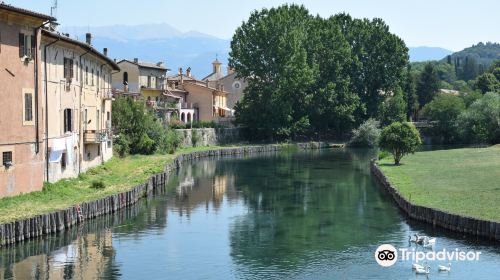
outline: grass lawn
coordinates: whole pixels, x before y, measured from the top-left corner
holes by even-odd
[[[42,214],[64,209],[83,202],[93,201],[113,194],[126,191],[137,185],[145,182],[151,175],[162,172],[166,162],[173,160],[179,154],[207,150],[229,148],[232,146],[212,146],[208,147],[185,148],[178,150],[175,154],[159,155],[135,155],[122,158],[115,157],[99,167],[93,168],[82,174],[77,178],[62,180],[53,184],[46,184],[43,191],[30,193],[22,195],[0,199],[0,224],[31,217]],[[90,188],[92,181],[102,181],[105,185],[105,189],[96,189]]]
[[[494,221],[500,221],[500,145],[487,148],[471,148],[420,152],[404,157],[401,166],[394,166],[392,157],[388,157],[379,161],[379,166],[396,189],[407,199],[414,204],[443,210],[452,213]]]

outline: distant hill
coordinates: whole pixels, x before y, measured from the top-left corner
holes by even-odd
[[[500,43],[490,43],[492,42],[483,43],[481,42],[477,44],[458,52],[456,52],[451,55],[451,59],[454,64],[457,58],[464,62],[467,56],[468,57],[475,59],[478,64],[483,65],[485,69],[490,66],[494,60],[500,60]],[[442,61],[447,61],[448,57],[444,57]]]
[[[187,68],[191,66],[193,75],[198,78],[202,78],[211,73],[212,69],[211,63],[217,56],[220,61],[227,65],[228,56],[230,45],[229,40],[220,39],[212,36],[194,31],[184,33],[167,24],[150,24],[133,26],[119,25],[96,27],[63,27],[59,28],[59,32],[69,33],[72,38],[76,37],[80,40],[85,40],[85,33],[89,32],[93,35],[92,43],[95,48],[101,51],[104,47],[108,48],[109,56],[118,60],[126,58],[127,59],[139,58],[139,60],[154,62],[164,61],[171,70],[168,74],[173,74],[177,73],[179,67]]]
[[[449,55],[454,52],[443,48],[435,47],[419,46],[421,47],[410,47],[409,50],[410,62],[418,62],[434,60],[439,60],[444,58],[448,55]]]

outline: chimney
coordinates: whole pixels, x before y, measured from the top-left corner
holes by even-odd
[[[156,65],[159,67],[163,67],[163,62],[160,61],[159,63],[158,61]]]
[[[180,83],[183,84],[183,71],[182,67],[180,68],[179,69]]]
[[[230,75],[234,73],[235,72],[234,68],[228,66],[227,69],[227,75]]]
[[[104,56],[108,57],[106,56],[108,56],[108,49],[107,48],[103,48],[103,52]]]
[[[134,63],[137,64],[138,64],[139,60],[138,62],[138,58],[134,58]]]
[[[187,77],[191,77],[191,67],[188,67],[186,71],[186,75]]]
[[[86,43],[89,45],[91,45],[92,37],[91,33],[86,33]]]

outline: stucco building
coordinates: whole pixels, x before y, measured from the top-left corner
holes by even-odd
[[[41,43],[42,59],[41,75],[45,97],[43,105],[47,120],[45,124],[45,146],[47,150],[45,165],[45,181],[54,182],[62,178],[74,177],[90,168],[103,163],[112,157],[112,132],[111,119],[112,107],[111,76],[113,71],[118,71],[119,67],[114,61],[108,58],[106,49],[101,53],[91,46],[91,35],[87,34],[85,43],[70,38],[68,34],[64,34],[43,30]]]
[[[0,2],[0,9],[0,144],[0,197],[9,196],[40,190],[43,186],[44,162],[43,125],[41,80],[38,71],[41,64],[40,53],[40,37],[42,25],[47,24],[51,21],[56,21],[53,17],[14,7]]]
[[[244,94],[244,90],[248,85],[246,81],[242,79],[236,78],[236,72],[229,67],[225,76],[222,71],[222,63],[217,59],[212,62],[213,70],[211,74],[210,74],[201,80],[207,82],[210,87],[216,88],[220,88],[228,93],[227,96],[227,107],[233,111],[236,103],[242,100]]]

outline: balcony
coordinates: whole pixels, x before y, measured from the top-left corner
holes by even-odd
[[[103,142],[105,142],[109,140],[111,136],[111,131],[106,129],[107,130],[85,130],[83,136],[83,140],[85,144],[97,144]]]
[[[183,102],[182,104],[181,102],[181,109],[194,109],[196,106],[196,104],[192,103]]]
[[[102,95],[104,100],[112,100],[113,98],[113,94],[110,90],[109,92],[104,92]]]

